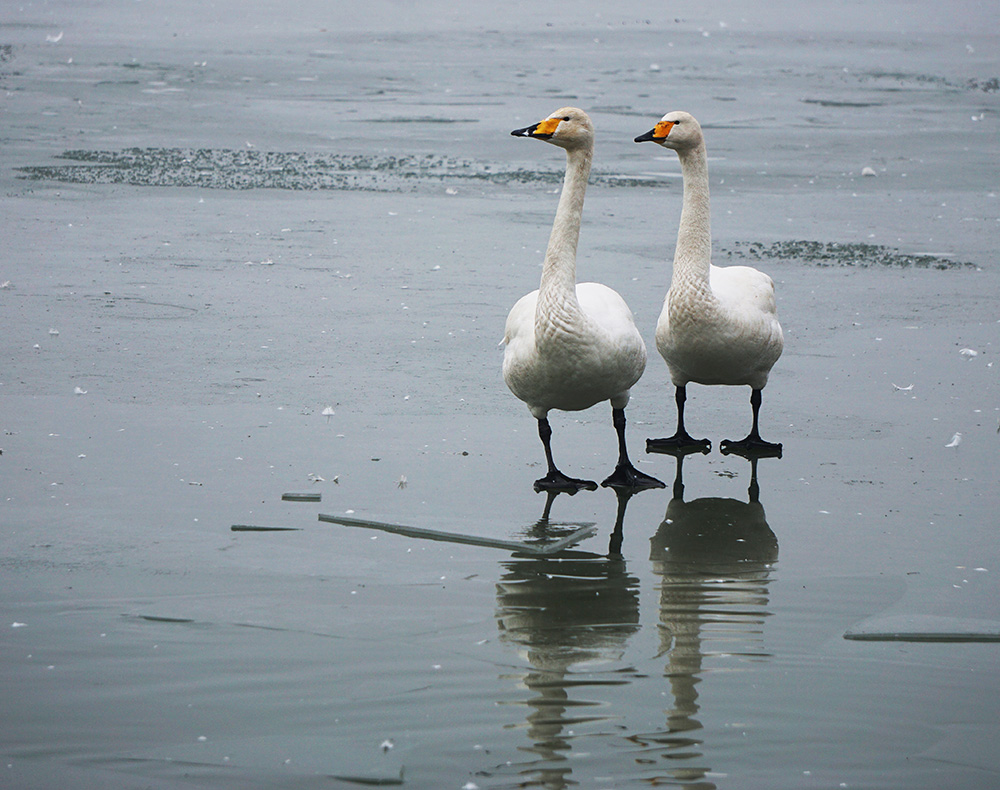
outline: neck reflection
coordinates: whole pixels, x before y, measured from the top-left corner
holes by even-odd
[[[660,576],[659,594],[660,655],[667,657],[663,675],[669,682],[673,705],[666,712],[666,729],[632,738],[646,748],[683,765],[670,771],[674,781],[703,779],[709,774],[699,719],[698,685],[713,669],[736,669],[741,662],[767,659],[762,630],[768,614],[768,587],[778,554],[778,541],[768,524],[759,497],[756,458],[750,458],[751,474],[747,501],[713,497],[684,501],[683,457],[678,457],[672,497],[663,521],[650,541],[650,558],[653,571]]]
[[[537,758],[513,767],[521,773],[534,775],[530,784],[559,789],[571,784],[572,767],[567,762],[574,726],[611,719],[605,700],[592,692],[593,688],[626,685],[632,679],[622,675],[620,663],[630,637],[639,629],[639,580],[628,572],[625,561],[617,550],[605,556],[576,551],[550,558],[516,559],[504,563],[505,572],[497,585],[497,619],[502,641],[514,645],[529,667],[515,676],[532,694],[524,702],[528,709],[526,719],[529,744],[523,748]],[[551,523],[548,515],[557,493],[549,492],[542,518],[527,531],[538,540],[558,539],[566,526]],[[620,548],[622,528],[629,494],[620,494],[611,542]]]

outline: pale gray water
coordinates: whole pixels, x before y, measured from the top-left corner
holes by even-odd
[[[994,787],[999,779],[997,644],[845,640],[845,632],[899,621],[988,630],[1000,619],[998,528],[997,239],[998,12],[991,3],[780,4],[753,13],[730,1],[680,8],[584,2],[560,9],[514,4],[215,4],[149,2],[9,4],[0,9],[0,315],[0,515],[2,571],[0,785],[15,787],[339,787],[377,779],[413,787]],[[557,150],[507,134],[568,103],[592,113],[599,141],[581,240],[580,276],[615,286],[634,309],[652,354],[628,410],[631,453],[645,471],[674,482],[675,459],[642,454],[643,439],[673,430],[672,392],[652,342],[680,208],[679,168],[672,153],[630,142],[669,109],[691,110],[707,129],[717,261],[755,263],[775,277],[787,343],[763,397],[762,430],[786,452],[758,463],[759,503],[749,501],[750,463],[715,452],[685,460],[683,503],[666,491],[645,491],[626,502],[620,556],[608,549],[619,506],[610,490],[557,497],[544,524],[545,497],[530,490],[543,461],[532,418],[502,385],[498,344],[508,307],[536,284],[563,162]],[[561,558],[531,557],[320,523],[319,512],[510,540],[553,540],[590,521],[600,532]],[[567,472],[601,479],[615,463],[608,409],[553,417],[556,455]],[[714,441],[747,430],[747,391],[690,388],[688,426]],[[297,527],[295,532],[231,532],[231,525]],[[288,492],[321,492],[322,503],[281,501]]]

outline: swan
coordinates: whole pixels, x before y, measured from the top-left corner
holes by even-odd
[[[624,298],[607,286],[596,283],[576,283],[576,253],[584,197],[593,157],[594,133],[590,117],[580,109],[565,106],[540,122],[511,132],[513,136],[543,140],[566,150],[567,168],[543,265],[539,289],[517,300],[506,320],[504,339],[503,378],[512,393],[525,403],[537,422],[547,464],[547,475],[534,482],[535,491],[597,489],[595,481],[572,478],[559,471],[554,464],[550,442],[552,431],[546,415],[552,409],[579,411],[609,399],[619,445],[619,459],[615,470],[601,485],[626,489],[665,487],[662,482],[637,470],[629,460],[625,439],[625,408],[630,398],[630,388],[640,379],[645,367],[647,350]]]
[[[761,392],[783,348],[783,333],[777,317],[773,281],[769,276],[749,266],[717,267],[711,264],[710,207],[706,149],[701,127],[692,114],[677,111],[666,114],[652,130],[635,138],[635,142],[651,141],[678,152],[683,178],[683,203],[673,265],[672,280],[655,330],[656,345],[667,364],[675,391],[678,422],[674,437],[647,440],[647,452],[709,452],[712,443],[706,439],[693,439],[683,426],[687,383],[693,382],[705,385],[747,385],[751,387],[752,429],[742,441],[722,440],[720,451],[745,455],[781,455],[782,444],[762,440],[758,426]]]

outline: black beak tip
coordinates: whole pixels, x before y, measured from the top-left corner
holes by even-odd
[[[637,143],[648,141],[654,141],[654,130],[651,130],[634,138],[634,142]]]

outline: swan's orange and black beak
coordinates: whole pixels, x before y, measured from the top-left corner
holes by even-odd
[[[558,118],[549,118],[540,122],[524,128],[513,130],[511,136],[528,137],[544,140],[550,139],[555,132],[562,119]]]
[[[650,131],[634,138],[634,142],[638,143],[646,141],[661,142],[666,139],[675,123],[668,121],[661,121]]]

